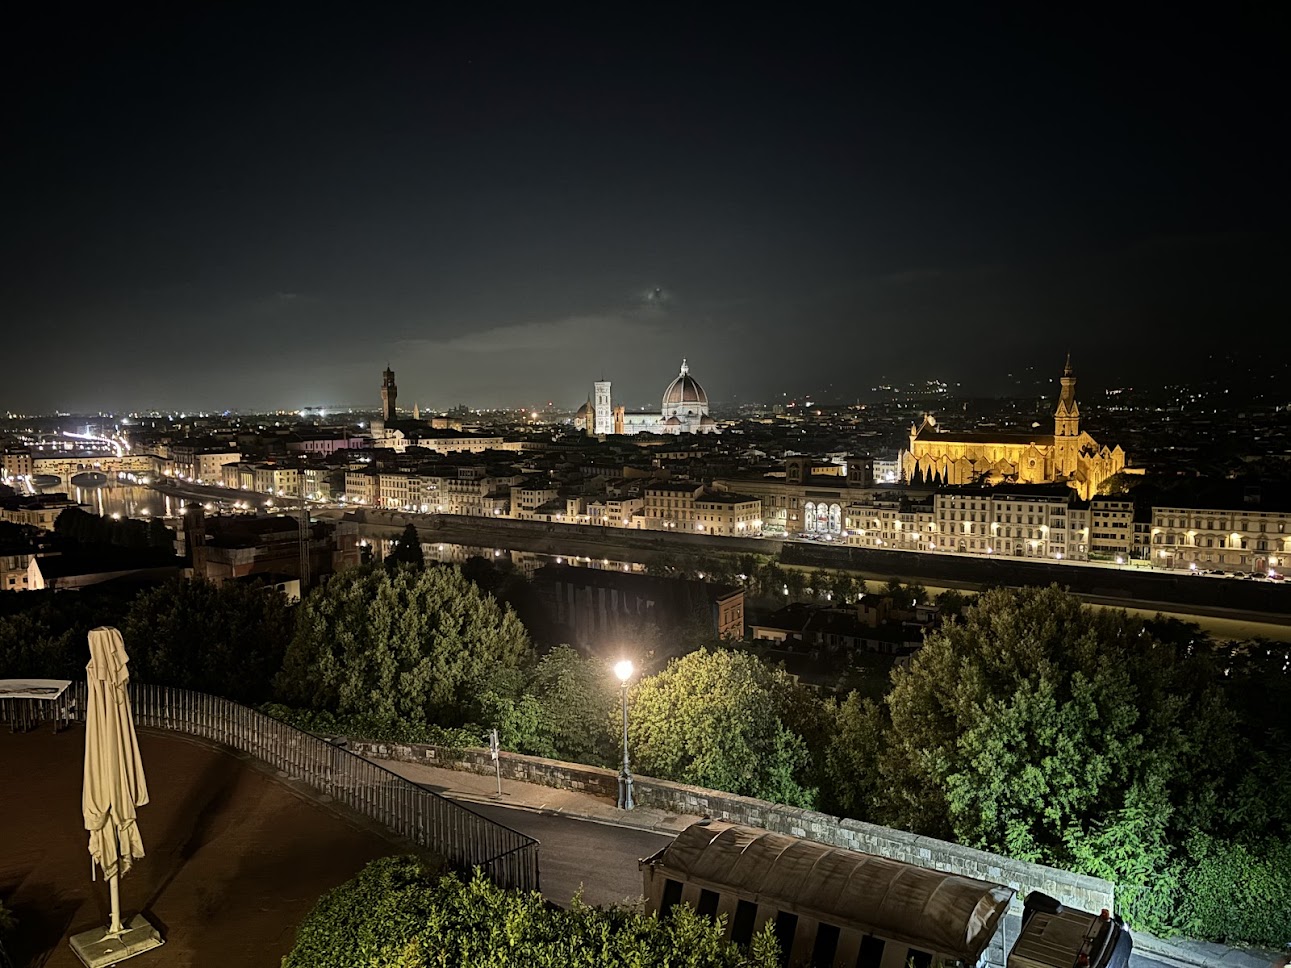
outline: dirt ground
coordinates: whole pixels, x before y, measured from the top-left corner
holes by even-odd
[[[138,811],[146,855],[122,881],[122,906],[125,917],[142,910],[160,931],[167,944],[128,963],[132,966],[276,968],[293,943],[296,927],[321,894],[351,877],[371,858],[401,852],[400,846],[367,824],[307,798],[263,767],[235,754],[171,734],[140,731],[139,740],[152,802]],[[101,877],[93,883],[81,808],[84,730],[78,725],[56,735],[47,723],[34,733],[12,734],[0,723],[0,894],[20,923],[9,948],[16,965],[76,968],[81,964],[68,945],[70,935],[108,923],[108,889]]]

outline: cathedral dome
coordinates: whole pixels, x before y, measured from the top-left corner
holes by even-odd
[[[664,393],[662,403],[665,410],[670,407],[677,408],[689,405],[693,405],[706,409],[708,405],[708,399],[706,393],[700,384],[689,375],[689,369],[684,359],[679,374],[669,385]]]
[[[574,418],[586,417],[590,413],[590,409],[587,403],[583,403],[576,413]]]
[[[709,427],[716,426],[716,422],[714,418],[705,413],[700,422],[701,427]]]

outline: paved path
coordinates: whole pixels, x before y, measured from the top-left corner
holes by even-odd
[[[661,848],[698,817],[675,815],[652,809],[619,810],[613,802],[578,792],[562,790],[504,779],[500,798],[495,777],[389,760],[374,761],[432,791],[462,802],[488,817],[540,840],[541,887],[548,899],[564,905],[581,887],[585,901],[594,904],[614,904],[639,900],[642,884],[638,861]]]
[[[541,883],[543,892],[551,901],[564,905],[581,889],[584,902],[596,905],[623,905],[636,903],[642,896],[642,877],[637,862],[664,847],[672,840],[672,835],[593,823],[573,817],[535,813],[507,805],[471,803],[471,808],[496,821],[540,840]]]

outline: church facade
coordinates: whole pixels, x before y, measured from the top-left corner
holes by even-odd
[[[1061,381],[1061,391],[1054,415],[1054,434],[979,432],[944,432],[931,414],[924,417],[922,424],[911,427],[909,448],[901,455],[902,474],[907,482],[951,485],[1066,482],[1088,501],[1103,481],[1125,468],[1125,454],[1121,447],[1108,448],[1080,429],[1080,414],[1075,395],[1076,380],[1069,357]]]
[[[611,383],[604,380],[595,383],[593,394],[578,410],[574,419],[575,428],[592,436],[609,435],[709,433],[717,431],[716,421],[709,415],[709,402],[705,389],[690,375],[687,363],[683,360],[679,374],[664,391],[659,412],[627,412],[623,406],[613,406],[611,399]]]

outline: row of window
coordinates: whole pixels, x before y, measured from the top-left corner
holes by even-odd
[[[1242,531],[1258,530],[1259,533],[1267,533],[1270,529],[1270,525],[1276,523],[1275,533],[1286,533],[1286,521],[1269,522],[1259,521],[1257,530],[1249,527],[1249,519],[1243,518],[1240,522],[1240,527],[1234,527],[1233,530]],[[1158,526],[1184,528],[1189,527],[1189,519],[1185,517],[1162,518]],[[1236,519],[1228,521],[1222,520],[1206,519],[1204,530],[1224,530],[1230,527]],[[1191,519],[1191,526],[1198,529],[1202,529],[1201,518]]]
[[[837,955],[841,934],[841,927],[820,921],[816,927],[810,963],[816,965],[833,965]],[[752,942],[759,906],[753,901],[739,899],[731,924],[730,940],[746,947]],[[781,965],[788,965],[799,923],[799,915],[788,911],[778,911],[773,922],[773,929],[781,954]],[[855,968],[880,968],[888,941],[871,935],[862,938]],[[681,901],[683,884],[670,878],[665,885],[659,916],[664,917]],[[695,912],[711,921],[716,919],[720,896],[718,892],[702,889]],[[933,954],[909,947],[902,962],[908,968],[931,968]]]
[[[1208,535],[1204,540],[1204,547],[1239,548],[1244,550],[1249,548],[1248,540],[1244,537],[1235,542],[1231,536],[1216,538]],[[1203,543],[1203,539],[1187,540],[1184,535],[1177,536],[1170,534],[1164,536],[1164,543],[1160,534],[1153,536],[1153,544],[1159,544],[1201,547]],[[1262,551],[1279,550],[1277,546],[1270,548],[1268,540],[1260,539],[1255,544],[1255,550]]]

